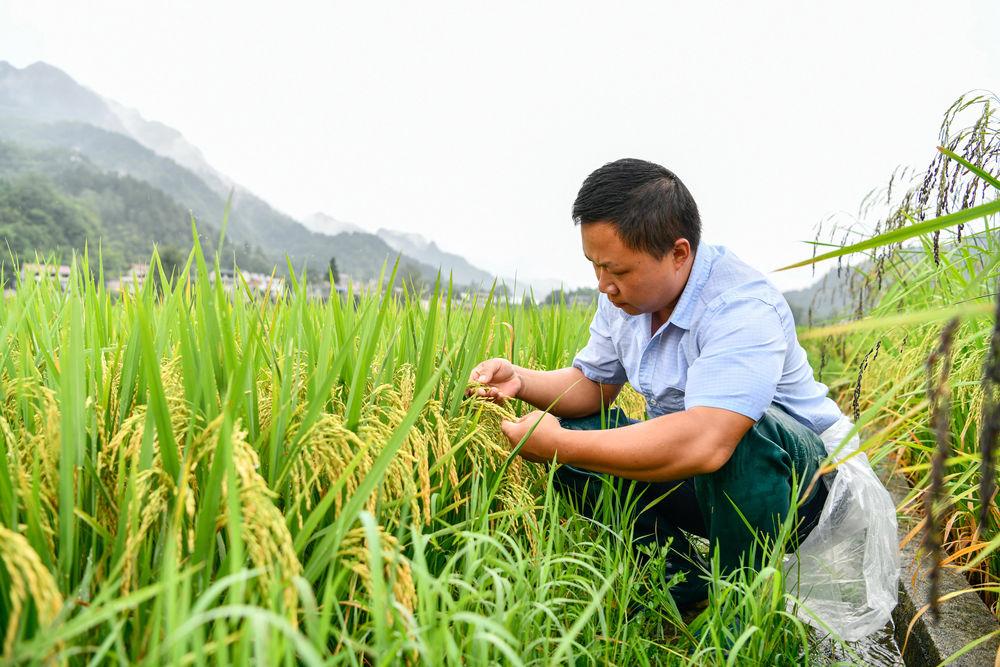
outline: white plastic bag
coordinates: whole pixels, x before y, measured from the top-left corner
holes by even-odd
[[[828,486],[828,496],[817,524],[795,553],[785,557],[786,590],[799,600],[798,616],[821,629],[825,626],[847,641],[854,641],[885,627],[897,603],[900,566],[895,507],[886,489],[871,468],[866,454],[859,453],[837,466],[835,476],[827,475],[823,478]],[[841,461],[859,448],[859,436],[845,440],[854,426],[845,415],[820,436],[833,460]]]

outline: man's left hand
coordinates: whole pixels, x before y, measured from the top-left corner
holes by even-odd
[[[551,414],[535,410],[514,421],[501,421],[501,429],[510,442],[512,447],[516,447],[533,426],[538,422],[531,434],[519,452],[520,456],[529,461],[541,463],[546,462],[551,462],[556,453],[556,442],[557,436],[562,430],[558,419]]]

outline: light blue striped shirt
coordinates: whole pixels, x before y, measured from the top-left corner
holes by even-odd
[[[646,399],[649,418],[699,406],[725,408],[758,421],[772,402],[819,435],[840,418],[842,410],[827,396],[828,388],[815,379],[805,352],[797,340],[792,313],[782,295],[766,278],[723,247],[701,243],[697,252],[689,279],[668,321],[651,336],[651,315],[647,313],[632,316],[613,306],[602,293],[590,329],[590,341],[576,356],[572,364],[593,381],[610,384],[630,383]]]

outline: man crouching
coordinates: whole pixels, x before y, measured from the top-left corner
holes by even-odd
[[[550,413],[534,412],[501,427],[512,444],[518,444],[534,426],[519,454],[529,461],[560,463],[554,477],[561,490],[573,496],[581,513],[593,513],[600,499],[603,477],[636,480],[646,508],[635,519],[636,542],[671,542],[667,569],[686,572],[685,582],[671,589],[679,608],[694,605],[707,597],[702,561],[685,534],[704,536],[718,553],[723,572],[760,565],[761,549],[750,549],[756,538],[774,538],[789,512],[798,507],[797,543],[805,539],[817,522],[827,498],[827,484],[814,479],[828,453],[820,436],[844,417],[815,377],[796,335],[792,314],[782,294],[761,274],[723,247],[702,244],[699,212],[691,193],[673,173],[657,164],[625,158],[599,168],[585,180],[573,206],[573,219],[580,227],[584,255],[593,265],[600,293],[587,344],[576,356],[571,367],[549,371],[525,369],[500,358],[481,362],[469,378],[484,385],[470,390],[489,400],[519,399]],[[610,406],[626,381],[645,398],[649,419],[636,422]],[[795,488],[810,491],[804,499],[791,497]],[[668,497],[650,507],[645,505],[669,492]]]

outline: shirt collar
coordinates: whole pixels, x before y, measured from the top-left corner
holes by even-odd
[[[710,274],[717,252],[713,247],[706,244],[699,244],[687,283],[668,321],[678,327],[686,330],[690,329],[691,321],[702,290]]]

